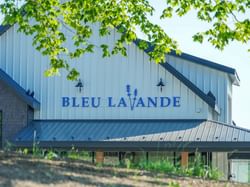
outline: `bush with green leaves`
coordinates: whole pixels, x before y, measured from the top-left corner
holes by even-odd
[[[172,160],[167,159],[165,160],[148,161],[144,160],[139,161],[137,164],[132,164],[132,168],[141,169],[143,170],[154,171],[163,173],[172,174],[184,176],[192,176],[201,177],[205,179],[207,179],[218,180],[221,176],[222,175],[217,169],[210,166],[205,165],[202,161],[200,154],[196,154],[195,157],[194,161],[190,163],[189,167],[183,167],[177,166],[173,164]]]
[[[147,170],[160,172],[165,173],[174,173],[176,172],[176,168],[173,164],[173,163],[168,160],[149,161],[143,160],[141,161],[137,164],[134,166],[137,168]]]

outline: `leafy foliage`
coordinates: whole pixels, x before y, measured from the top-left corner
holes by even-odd
[[[205,22],[212,23],[212,28],[205,31],[196,33],[193,37],[194,41],[202,43],[205,37],[210,43],[218,49],[223,50],[224,48],[229,42],[234,41],[245,43],[249,42],[250,38],[250,18],[249,20],[250,12],[250,0],[237,0],[233,1],[225,0],[214,0],[216,1],[208,0],[178,0],[180,1],[172,0],[167,0],[167,8],[163,12],[161,18],[170,18],[175,12],[178,16],[182,16],[188,13],[192,9],[196,10],[198,19]],[[241,21],[238,17],[242,17],[244,15]]]
[[[195,158],[193,162],[190,162],[190,164],[188,167],[184,168],[180,166],[174,165],[172,161],[167,159],[161,160],[163,159],[159,159],[155,161],[151,161],[141,160],[137,163],[133,164],[132,167],[133,168],[158,172],[172,174],[184,176],[194,176],[206,179],[219,180],[222,174],[221,173],[218,169],[205,165],[202,160],[200,154],[196,154]]]
[[[154,9],[147,0],[53,0],[4,0],[0,5],[0,12],[5,15],[5,24],[19,24],[19,30],[27,35],[32,35],[34,45],[43,55],[47,55],[50,60],[50,68],[44,73],[48,76],[59,74],[59,69],[66,69],[68,73],[67,79],[73,80],[77,78],[80,73],[72,67],[67,59],[74,59],[79,57],[84,54],[93,52],[95,47],[101,47],[104,57],[108,57],[119,53],[125,56],[127,55],[126,44],[130,44],[137,39],[136,28],[145,34],[146,38],[154,47],[150,53],[151,59],[157,63],[164,62],[165,58],[165,54],[173,50],[180,54],[177,42],[168,35],[164,31],[160,26],[151,22],[149,18],[154,14]],[[182,16],[195,8],[199,20],[212,23],[212,27],[206,31],[197,33],[193,36],[194,41],[201,42],[206,38],[218,49],[222,49],[231,41],[235,40],[246,44],[250,39],[250,24],[249,17],[239,20],[236,16],[238,12],[249,16],[250,0],[238,0],[234,1],[224,0],[217,0],[213,1],[209,0],[167,0],[166,8],[162,11],[161,19],[170,18],[175,14]],[[89,40],[93,33],[90,24],[100,23],[99,34],[102,38],[111,34],[111,29],[116,29],[121,35],[116,41],[114,46],[109,46],[104,43],[96,46]],[[68,38],[62,30],[62,26],[73,32],[73,38]],[[74,41],[75,46],[73,49],[65,47],[65,42],[70,39]],[[140,41],[139,47],[143,50],[148,48],[147,42]],[[17,2],[24,2],[24,6],[21,7],[17,6]],[[230,18],[233,18],[233,25]]]

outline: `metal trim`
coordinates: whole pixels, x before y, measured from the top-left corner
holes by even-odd
[[[132,141],[128,142],[109,142],[87,141],[42,141],[37,144],[39,148],[50,148],[65,149],[74,147],[74,148],[92,151],[96,150],[105,151],[203,151],[210,152],[217,151],[215,152],[246,151],[250,151],[249,142],[191,142],[145,142]],[[32,147],[34,142],[28,141],[22,142],[16,141],[13,142],[14,146],[19,148],[26,147]]]
[[[36,99],[32,97],[27,95],[25,89],[23,88],[16,82],[6,73],[0,68],[0,80],[10,88],[14,91],[14,93],[26,103],[30,106],[35,109],[39,109],[40,107],[40,102],[36,100]]]

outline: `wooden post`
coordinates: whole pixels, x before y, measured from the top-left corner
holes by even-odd
[[[104,152],[98,151],[96,153],[96,163],[99,164],[103,164],[104,162]]]
[[[188,167],[188,152],[181,152],[181,167],[186,168],[184,167]]]
[[[92,162],[94,165],[95,161],[95,152],[93,152],[91,153],[92,157]]]
[[[177,161],[176,156],[176,152],[174,152],[173,155],[173,163],[175,167],[176,165],[176,159]]]
[[[148,165],[149,161],[149,154],[150,153],[146,152],[146,162]]]
[[[135,163],[135,159],[136,153],[134,152],[131,153],[132,159],[132,163]]]
[[[118,152],[119,162],[119,164],[122,164],[122,153],[120,152]]]
[[[126,152],[120,152],[118,153],[119,159],[119,164],[121,164],[121,165],[125,163],[125,158]]]

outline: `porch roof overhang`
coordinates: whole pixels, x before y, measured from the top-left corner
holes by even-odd
[[[73,147],[91,151],[97,150],[110,151],[193,151],[197,150],[202,151],[217,152],[246,151],[250,151],[250,132],[249,130],[212,121],[204,120],[77,120],[50,120],[48,121],[34,121],[15,136],[12,143],[18,147],[33,147],[34,139],[40,148],[56,148],[69,149]]]

